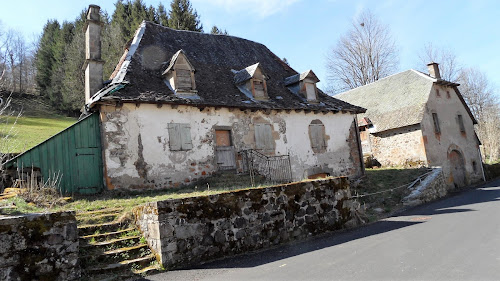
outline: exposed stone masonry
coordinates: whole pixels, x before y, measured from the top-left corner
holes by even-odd
[[[0,217],[0,280],[78,280],[80,276],[80,270],[78,264],[78,250],[79,246],[75,216],[73,212],[64,212],[60,213],[33,214],[18,216],[10,216]]]
[[[294,183],[286,185],[243,190],[215,195],[171,200],[149,203],[134,210],[137,224],[162,263],[167,268],[184,267],[198,263],[262,248],[342,228],[356,223],[352,216],[357,207],[351,197],[349,185],[347,178],[335,178],[324,180]]]

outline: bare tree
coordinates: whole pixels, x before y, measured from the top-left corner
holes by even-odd
[[[337,43],[331,50],[327,57],[327,66],[328,78],[331,87],[336,93],[358,87],[378,80],[394,72],[397,68],[399,59],[396,44],[390,33],[389,27],[383,24],[369,11],[364,11],[357,19],[353,20],[351,28],[346,34],[342,35]]]
[[[482,153],[485,157],[485,162],[487,157],[489,163],[491,163],[498,159],[499,154],[500,142],[500,109],[498,104],[491,104],[485,108],[482,115],[482,118],[479,122],[479,136],[482,142]]]
[[[451,49],[447,48],[443,48],[437,47],[431,43],[427,43],[422,50],[418,54],[420,61],[418,69],[424,72],[427,72],[426,65],[431,62],[435,62],[439,63],[440,67],[440,72],[442,79],[453,82],[457,82],[459,78],[461,67],[455,54]]]

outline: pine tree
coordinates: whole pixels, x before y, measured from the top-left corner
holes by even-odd
[[[54,55],[58,34],[60,30],[60,26],[57,20],[49,20],[44,27],[42,35],[40,40],[38,49],[36,53],[36,61],[37,73],[36,80],[41,96],[48,97],[48,93],[51,88],[52,72],[54,68],[55,64],[55,55]]]
[[[160,25],[164,26],[168,26],[168,18],[164,5],[161,3],[160,3],[157,10],[158,22]]]
[[[228,35],[228,34],[227,30],[225,30],[219,29],[215,24],[212,28],[210,33],[212,34],[223,35]]]
[[[168,22],[168,26],[174,29],[183,30],[187,30],[201,32],[203,31],[203,27],[201,23],[198,15],[196,11],[192,8],[189,0],[172,0],[171,5],[171,9],[169,13]]]

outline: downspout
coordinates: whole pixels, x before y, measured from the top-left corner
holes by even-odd
[[[365,171],[363,157],[361,145],[359,134],[358,122],[357,118],[357,114],[354,114],[354,122],[355,126],[356,138],[358,150],[359,157],[360,163],[361,172],[361,176],[365,174]]]

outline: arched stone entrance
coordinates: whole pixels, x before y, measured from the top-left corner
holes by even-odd
[[[452,177],[455,188],[459,188],[465,186],[466,184],[466,178],[465,163],[464,158],[461,152],[455,149],[454,149],[450,151],[448,155],[448,159],[450,164],[450,174]]]

